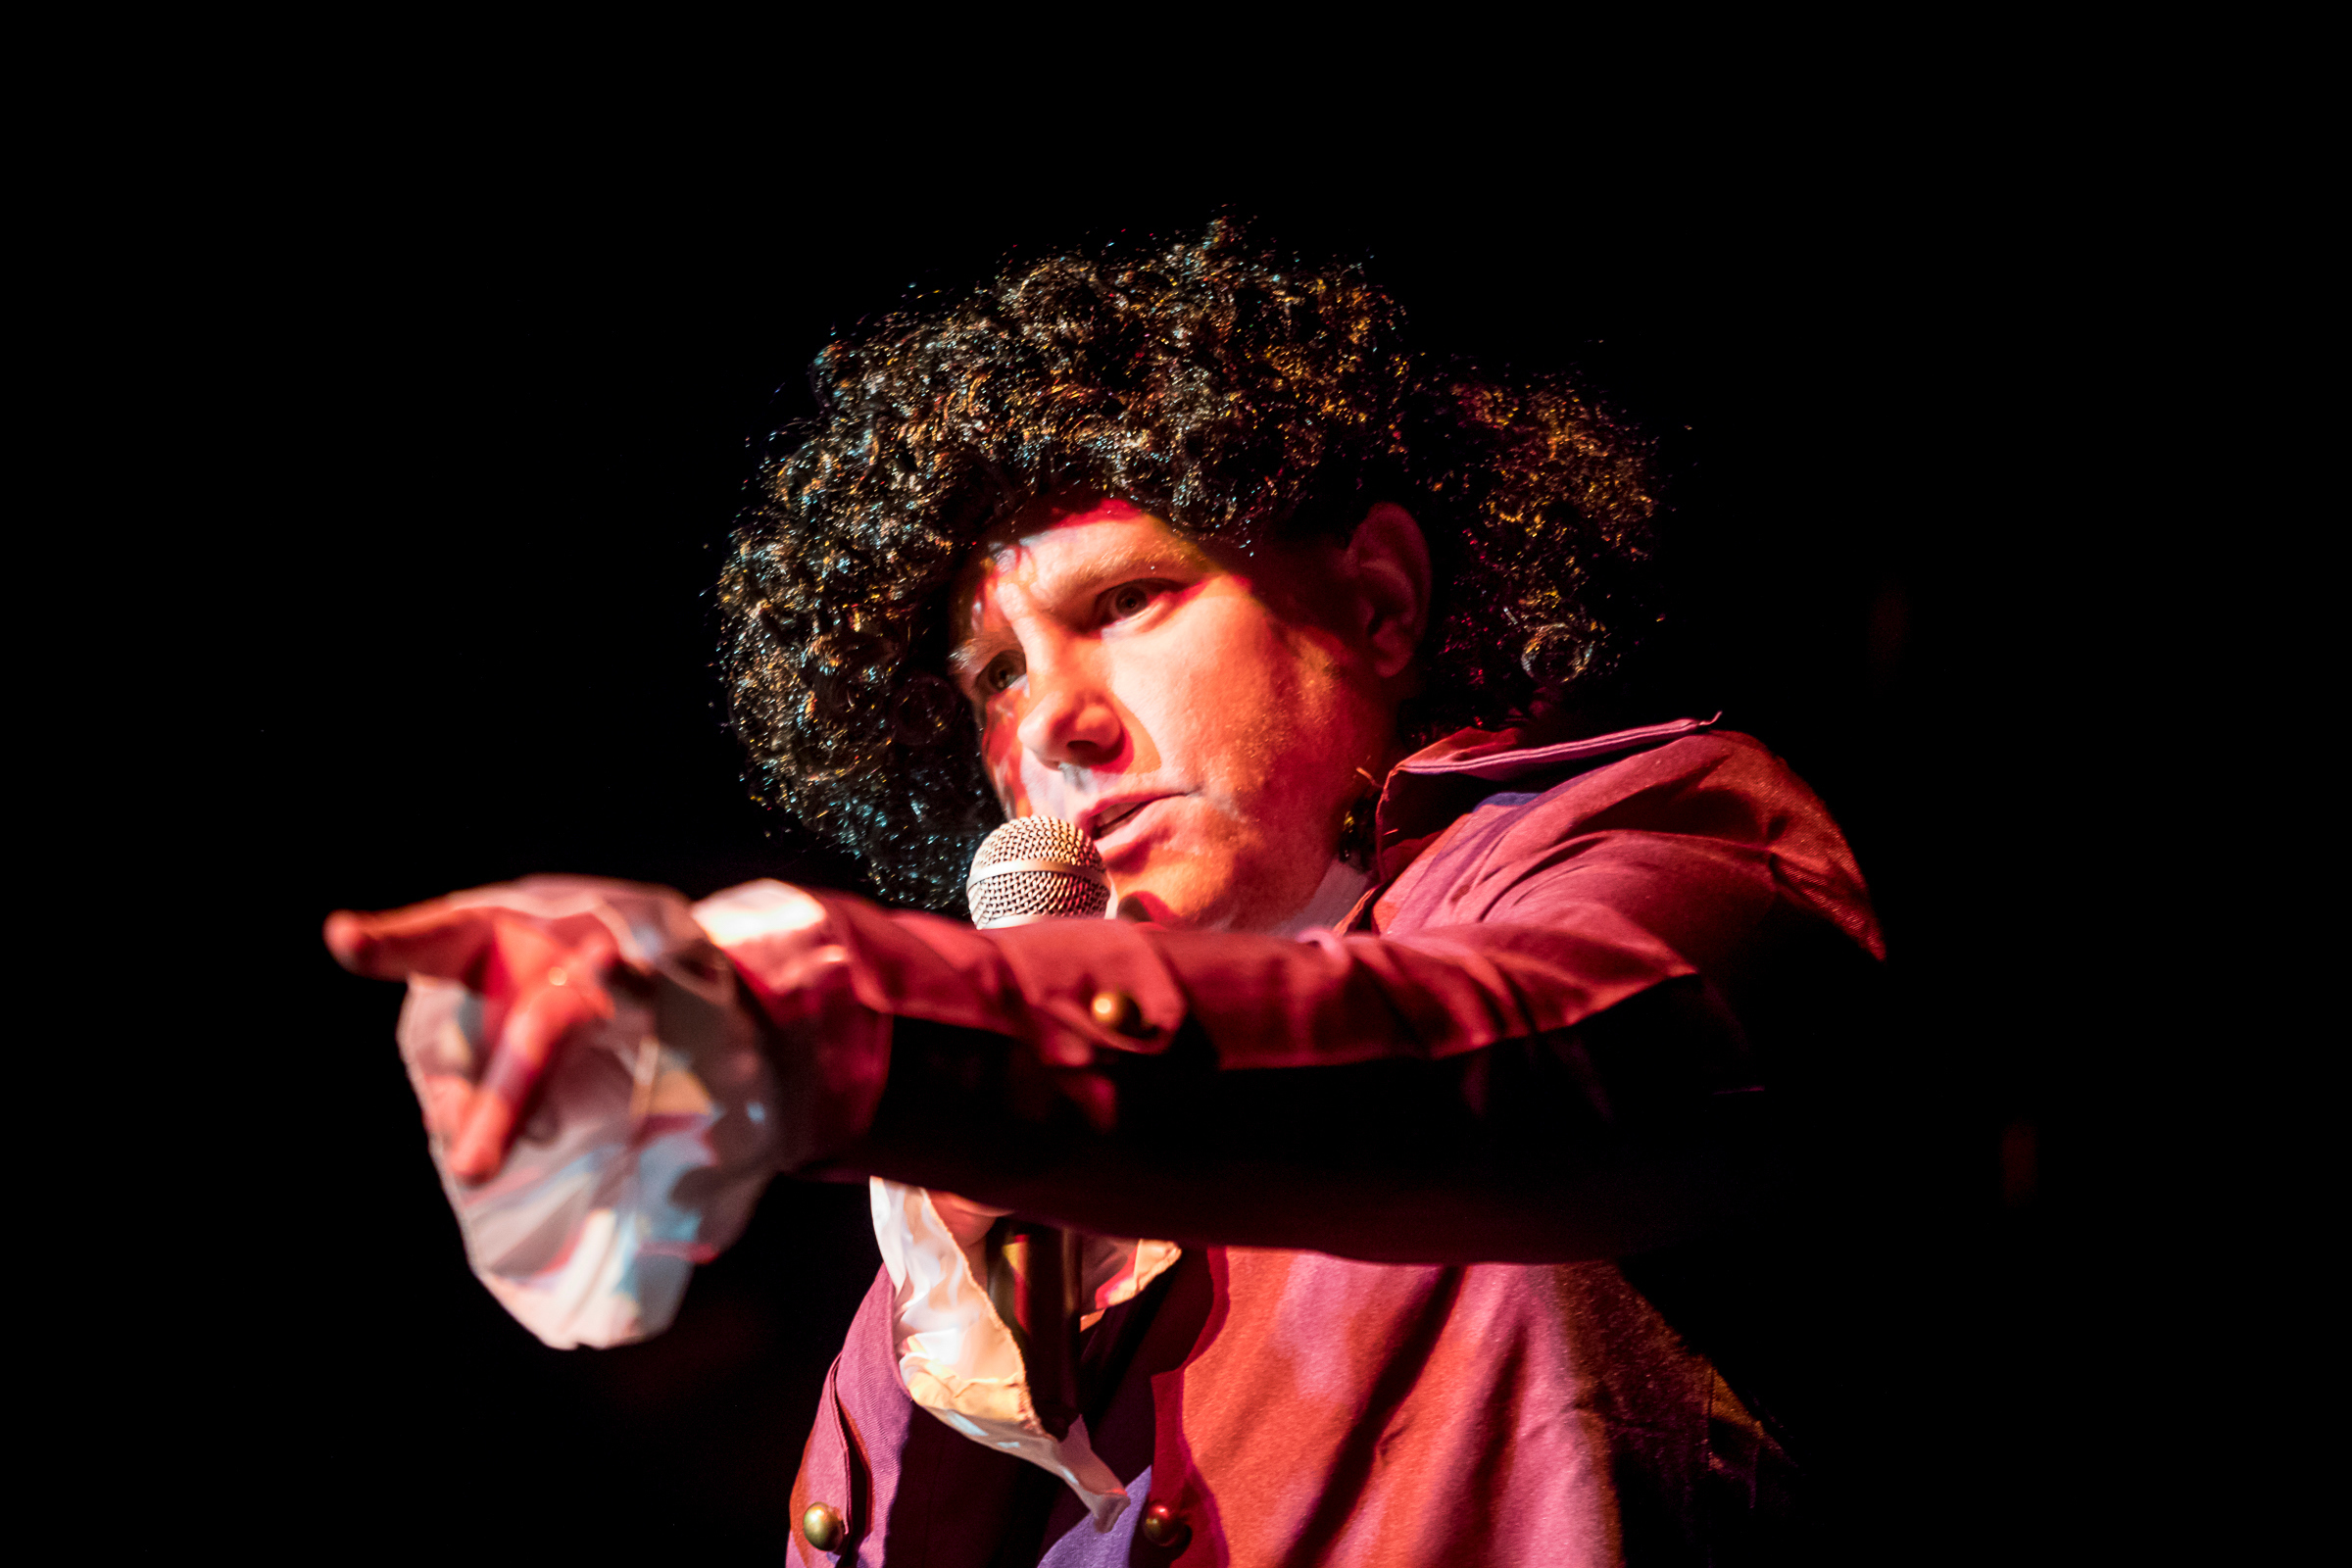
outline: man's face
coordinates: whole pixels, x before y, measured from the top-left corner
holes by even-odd
[[[1386,759],[1394,707],[1327,585],[1336,548],[1215,554],[1124,503],[1108,502],[985,542],[959,582],[954,605],[954,674],[980,715],[984,765],[1009,815],[1049,814],[1074,821],[1096,841],[1123,907],[1133,898],[1152,918],[1180,926],[1267,930],[1298,913],[1330,868],[1346,810]]]

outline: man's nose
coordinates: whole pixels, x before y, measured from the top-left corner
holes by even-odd
[[[1124,727],[1093,662],[1080,650],[1067,650],[1043,662],[1032,662],[1027,672],[1029,705],[1017,730],[1022,748],[1037,760],[1051,766],[1101,766],[1120,754]]]

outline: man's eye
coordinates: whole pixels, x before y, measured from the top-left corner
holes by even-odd
[[[1115,621],[1129,618],[1147,609],[1156,596],[1155,585],[1144,583],[1130,583],[1113,590],[1105,599],[1106,617]]]
[[[989,695],[1001,694],[1017,681],[1025,671],[1024,662],[1015,655],[1004,655],[991,662],[983,670],[977,683],[983,693]]]

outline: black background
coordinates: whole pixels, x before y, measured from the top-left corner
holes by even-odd
[[[227,270],[216,341],[240,367],[203,416],[228,429],[242,514],[206,553],[207,644],[231,654],[201,722],[223,803],[201,837],[244,901],[231,991],[261,1005],[269,1071],[236,1097],[248,1135],[208,1137],[201,1158],[266,1201],[188,1252],[220,1319],[176,1346],[175,1466],[232,1481],[190,1490],[192,1513],[291,1544],[362,1540],[452,1557],[607,1561],[654,1548],[694,1561],[770,1560],[789,1527],[782,1505],[823,1372],[875,1264],[861,1189],[776,1184],[743,1244],[699,1274],[672,1333],[615,1352],[545,1350],[467,1276],[390,1039],[398,992],[337,971],[317,939],[329,908],[385,906],[542,869],[609,873],[707,893],[757,874],[846,884],[856,869],[804,855],[749,801],[716,706],[709,583],[766,432],[810,411],[803,371],[827,335],[1020,250],[1189,230],[1226,205],[1279,247],[1364,258],[1403,302],[1423,345],[1537,367],[1576,364],[1665,444],[1685,686],[1791,760],[1846,825],[1885,916],[1901,1002],[1886,1117],[1905,1157],[1855,1177],[1881,1194],[1867,1318],[1884,1360],[1889,1512],[1924,1530],[1899,1558],[2031,1554],[2082,1396],[2107,1355],[2071,1304],[2105,1204],[2110,1116],[2089,1094],[2112,1036],[2079,980],[2103,850],[2049,809],[2082,786],[2064,716],[2099,700],[2098,612],[2076,566],[2093,545],[2079,500],[2087,346],[2064,198],[1916,148],[1899,159],[1711,169],[1627,193],[1539,160],[1504,168],[1463,155],[1104,182],[1029,178],[907,192],[876,169],[844,185],[687,180],[671,163],[618,153],[590,167],[424,161],[279,220]],[[208,1439],[228,1410],[270,1435],[228,1454]]]

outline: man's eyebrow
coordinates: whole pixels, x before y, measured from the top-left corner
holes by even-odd
[[[1092,591],[1108,579],[1123,579],[1188,569],[1196,564],[1186,562],[1181,554],[1162,544],[1146,549],[1133,546],[1111,546],[1099,554],[1071,559],[1060,570],[1045,575],[1038,585],[1042,598],[1057,602],[1079,591]]]
[[[1096,555],[1078,557],[1059,569],[1043,575],[1038,584],[1038,597],[1049,603],[1059,603],[1077,593],[1097,591],[1105,581],[1200,569],[1208,564],[1204,561],[1192,561],[1164,544],[1149,548],[1113,547]],[[947,659],[952,673],[976,674],[996,648],[997,639],[969,633],[956,642]]]

